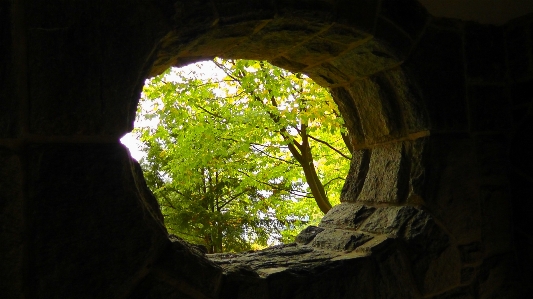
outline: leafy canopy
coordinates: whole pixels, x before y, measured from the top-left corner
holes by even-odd
[[[139,120],[154,122],[158,125],[139,127],[135,132],[142,142],[146,157],[140,160],[148,184],[160,203],[168,230],[190,242],[205,245],[209,252],[238,251],[260,248],[274,243],[291,241],[303,226],[316,223],[324,213],[336,203],[349,165],[350,154],[342,120],[328,91],[316,84],[305,75],[295,74],[261,61],[215,59],[210,63],[219,76],[202,76],[197,72],[173,68],[147,82],[144,88],[138,115]]]

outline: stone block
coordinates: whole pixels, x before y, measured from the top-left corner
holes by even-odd
[[[513,246],[513,222],[512,224],[513,215],[511,201],[511,191],[508,185],[491,184],[491,185],[481,185],[481,200],[483,212],[483,225],[482,230],[484,247],[486,256],[491,256],[512,250]]]
[[[358,247],[355,251],[356,253],[368,255],[369,254],[377,254],[387,250],[395,244],[395,239],[386,235],[376,235],[373,239]]]
[[[521,111],[526,111],[522,105],[526,105],[533,102],[533,79],[532,79],[521,82],[517,82],[509,87],[511,94],[511,102],[513,106],[519,106]],[[516,118],[515,121],[518,121],[522,118]]]
[[[329,0],[294,0],[288,1],[276,2],[276,11],[279,16],[295,19],[301,19],[312,20],[316,22],[328,22],[332,21],[334,14],[335,5]]]
[[[511,111],[513,126],[518,126],[518,124],[528,117],[528,110],[524,109],[527,107],[521,106],[516,106],[511,108]]]
[[[402,188],[408,188],[407,195],[406,203],[414,205],[422,205],[424,201],[423,196],[425,183],[427,143],[430,137],[423,138],[419,138],[413,141],[404,142],[405,156],[407,160],[405,163],[408,164],[409,172],[408,182],[399,181],[399,184],[408,184]]]
[[[271,60],[289,51],[297,45],[302,43],[320,31],[325,25],[308,22],[301,20],[294,20],[279,18],[269,22],[257,32],[249,37],[247,41],[242,43],[239,47],[231,49],[226,53],[227,57],[234,57],[236,53],[241,51],[240,47],[246,48],[246,55],[244,58],[250,59]]]
[[[295,241],[296,243],[305,244],[303,245],[310,243],[316,236],[318,234],[323,231],[324,231],[324,228],[313,226],[309,226],[303,230],[296,236]]]
[[[509,150],[510,152],[509,158],[512,166],[526,177],[533,178],[533,160],[530,156],[530,154],[533,150],[533,144],[529,140],[529,136],[533,136],[533,114],[529,112],[520,122],[515,125],[513,134],[511,137],[511,142]]]
[[[413,41],[407,33],[402,30],[396,25],[389,20],[383,17],[378,17],[374,36],[379,42],[384,44],[394,55],[397,59],[401,61],[405,60],[408,56],[413,44]]]
[[[462,20],[454,18],[438,18],[432,17],[430,20],[430,26],[434,28],[437,28],[449,31],[459,32],[463,32],[465,24]]]
[[[483,221],[482,232],[485,255],[490,256],[511,250],[512,238],[512,221],[513,217],[511,196],[513,191],[510,186],[509,169],[508,138],[503,134],[496,135],[481,135],[476,137],[476,153],[479,178],[480,200]]]
[[[348,25],[356,29],[364,32],[373,33],[379,7],[379,2],[370,0],[338,0],[336,6],[336,22],[344,25]]]
[[[414,250],[423,251],[425,254],[438,255],[443,252],[446,248],[450,246],[450,239],[444,232],[440,226],[436,224],[432,216],[427,212],[423,210],[417,210],[416,212],[405,224],[402,235],[403,239],[407,242],[407,246]]]
[[[366,258],[353,258],[355,259],[325,263],[320,267],[313,269],[296,268],[291,271],[286,271],[272,275],[267,278],[269,298],[319,299],[324,298],[350,298],[357,297],[373,299],[378,297],[374,297],[375,288],[374,285],[375,279],[379,278],[379,272],[375,269],[376,265]],[[384,293],[393,294],[391,289],[383,290]]]
[[[511,103],[509,97],[509,91],[507,87],[495,86],[487,86],[469,85],[468,90],[469,100],[470,104],[471,124],[473,132],[499,132],[508,130],[511,125],[511,110],[510,112]]]
[[[75,33],[67,27],[53,29],[55,30],[35,29],[31,30],[28,37],[29,49],[28,57],[30,66],[29,83],[31,87],[30,98],[30,129],[33,134],[67,135],[100,133],[103,117],[102,112],[104,104],[101,99],[100,83],[101,77],[100,71],[101,66],[94,53],[99,50],[78,40],[79,45],[65,44],[66,40],[75,41],[74,34],[80,39],[83,33],[79,32]],[[76,61],[85,61],[86,63],[81,73],[88,77],[82,78]],[[87,37],[94,44],[97,36]],[[87,35],[96,33],[92,32]]]
[[[516,258],[518,262],[517,272],[518,270],[521,274],[521,281],[525,282],[525,292],[529,293],[533,292],[533,285],[526,283],[533,280],[533,235],[529,232],[516,232],[515,237]]]
[[[459,278],[461,263],[460,252],[450,241],[450,237],[441,229],[427,213],[421,211],[411,219],[404,230],[404,234],[403,238],[407,249],[407,254],[412,262],[412,266],[414,274],[420,289],[427,293],[439,292],[441,288],[448,289],[455,284],[459,284]]]
[[[25,292],[24,277],[27,270],[25,263],[27,258],[27,248],[24,237],[26,232],[27,216],[24,210],[25,206],[25,201],[23,192],[24,188],[24,166],[21,157],[15,153],[0,148],[0,258],[0,294],[5,298],[22,298],[26,297]]]
[[[359,116],[366,144],[370,145],[387,141],[393,139],[401,134],[401,128],[398,127],[398,110],[394,107],[396,103],[392,102],[396,100],[389,86],[379,79],[373,78],[368,78],[351,83],[347,90],[350,94],[353,100]]]
[[[275,17],[276,9],[274,3],[269,1],[253,0],[241,0],[239,1],[218,1],[213,4],[216,9],[217,18],[221,24],[228,24],[237,23],[242,21],[271,19]]]
[[[84,0],[72,2],[56,1],[62,5],[53,5],[49,2],[35,1],[27,6],[28,33],[28,66],[30,129],[31,133],[39,135],[102,135],[121,136],[132,129],[138,99],[147,70],[146,64],[154,48],[169,28],[169,13],[173,13],[173,8],[147,1],[123,2],[106,2],[105,4]]]
[[[459,245],[458,248],[459,249],[461,258],[461,262],[466,265],[473,265],[480,264],[485,256],[484,251],[484,246],[485,245],[480,242],[474,242],[472,243],[463,245]]]
[[[391,21],[398,26],[413,39],[416,39],[428,21],[429,15],[425,8],[418,1],[412,0],[386,0],[381,3],[380,15]]]
[[[508,185],[509,179],[508,177],[509,173],[509,168],[510,158],[508,154],[509,146],[509,138],[504,134],[488,134],[484,135],[479,135],[474,138],[478,171],[481,184],[495,184],[499,186],[504,185]]]
[[[476,267],[463,267],[465,268],[461,269],[461,274],[460,281],[461,285],[467,285],[473,282],[474,280],[477,276],[479,272],[479,269]]]
[[[241,269],[240,271],[228,272],[224,277],[219,298],[224,299],[245,299],[250,298],[265,299],[269,299],[267,281],[264,279],[260,279],[257,273],[249,269]]]
[[[445,292],[441,294],[440,294],[430,298],[432,299],[472,299],[479,298],[473,289],[474,288],[468,287],[458,287],[451,290]]]
[[[479,269],[478,284],[478,290],[479,298],[526,298],[531,294],[524,292],[528,287],[531,289],[529,281],[524,281],[517,271],[516,262],[515,258],[513,254],[507,254],[493,257],[485,260]]]
[[[530,219],[533,212],[533,203],[530,199],[530,195],[533,194],[533,185],[531,182],[531,177],[526,176],[522,173],[518,173],[513,170],[510,174],[510,188],[512,191],[512,222],[515,230],[526,232],[531,232],[532,225]]]
[[[362,129],[360,117],[359,115],[353,99],[350,94],[346,89],[341,87],[329,89],[333,99],[337,105],[342,116],[345,122],[345,125],[348,131],[350,140],[352,147],[356,148],[356,145],[361,145],[365,143],[364,138],[364,133]],[[316,81],[314,77],[312,79]]]
[[[307,66],[311,65],[320,64],[324,61],[329,60],[337,56],[347,48],[347,46],[343,44],[324,39],[325,38],[316,37],[298,47],[292,50],[286,54],[289,59],[297,62]]]
[[[15,85],[13,80],[12,55],[13,54],[12,47],[12,22],[11,18],[12,4],[14,2],[8,1],[0,1],[0,79],[0,138],[6,138],[13,137],[16,132],[17,122],[18,103],[16,102],[15,89]]]
[[[350,79],[354,80],[362,79],[392,67],[399,63],[390,50],[386,48],[373,39],[363,44],[352,49],[348,50],[337,56],[330,62],[335,68],[348,75]]]
[[[333,229],[337,228],[342,229],[350,229],[354,230],[358,229],[361,224],[375,211],[375,208],[359,204],[348,202],[344,202],[340,204],[333,207],[322,219],[319,225],[320,227]]]
[[[370,164],[371,150],[357,150],[352,153],[352,158],[349,171],[342,189],[340,198],[341,202],[355,202],[359,196],[363,188]],[[339,207],[343,205],[339,205]]]
[[[468,131],[467,104],[465,97],[465,84],[462,36],[459,32],[444,30],[434,27],[428,27],[417,46],[412,52],[409,59],[404,64],[408,74],[417,85],[424,99],[431,121],[432,132],[449,131]]]
[[[389,95],[391,109],[396,109],[397,124],[405,134],[410,134],[417,133],[428,130],[430,126],[430,122],[427,113],[424,100],[420,94],[418,88],[414,85],[412,80],[407,76],[402,68],[394,68],[381,73],[377,77],[382,82],[381,85],[386,87],[388,84],[390,90]]]
[[[375,271],[377,264],[365,254],[336,252],[317,249],[310,246],[302,246],[295,244],[281,245],[258,251],[236,254],[223,254],[207,255],[224,269],[225,273],[220,298],[248,298],[252,297],[267,298],[327,298],[331,296],[335,298],[351,298],[353,293],[365,296],[364,298],[373,298],[374,279],[379,278],[380,273]],[[263,289],[266,281],[269,290]],[[393,288],[385,292],[390,295]]]
[[[212,2],[204,0],[197,1],[179,1],[175,2],[171,13],[175,13],[174,17],[176,22],[180,25],[185,26],[188,24],[208,23],[213,24],[216,17],[216,13],[214,7],[212,6]]]
[[[532,65],[531,67],[530,57],[531,53],[528,51],[530,42],[530,38],[527,33],[528,30],[525,24],[519,23],[512,23],[505,27],[505,43],[507,56],[508,70],[511,77],[516,80],[520,80],[528,76],[531,72]]]
[[[191,57],[212,57],[214,56],[225,57],[226,53],[231,49],[238,50],[240,49],[240,45],[248,41],[249,36],[253,34],[255,29],[263,25],[265,21],[244,21],[237,24],[227,25],[222,25],[211,30],[194,41],[192,46],[187,47],[187,50],[181,51],[180,55],[183,55]]]
[[[171,285],[159,277],[155,274],[151,273],[146,278],[141,281],[135,290],[131,294],[127,299],[143,299],[147,298],[154,299],[193,299],[198,297],[190,296],[180,291],[180,289]]]
[[[466,65],[468,80],[471,82],[504,82],[506,73],[505,44],[503,30],[501,27],[497,27],[472,23],[468,23],[465,29],[465,51],[467,66]]]
[[[423,210],[419,210],[412,218],[408,220],[403,229],[402,237],[405,242],[406,249],[406,255],[409,256],[412,266],[413,275],[420,291],[426,296],[430,294],[440,293],[451,288],[459,284],[462,264],[459,250],[451,244],[449,236],[443,230],[434,220],[432,216]]]
[[[373,239],[373,236],[359,232],[352,231],[348,230],[336,229],[325,229],[325,230],[317,234],[311,243],[314,248],[339,251],[350,252],[354,250],[360,246]]]
[[[405,201],[409,191],[409,178],[410,174],[409,165],[409,157],[405,156],[404,143],[393,143],[372,149],[367,173],[364,179],[364,184],[356,200],[360,202],[385,203],[397,204]]]
[[[277,66],[285,69],[294,73],[296,73],[303,72],[307,65],[299,62],[288,59],[282,56],[279,56],[269,62]]]
[[[442,223],[459,244],[467,244],[481,240],[482,225],[483,221],[480,199],[479,178],[474,141],[466,136],[449,134],[451,135],[433,136],[427,140],[427,156],[425,166],[424,185],[422,194],[427,208],[431,211],[433,216]]]
[[[386,250],[374,257],[376,261],[377,274],[379,275],[374,284],[375,298],[402,298],[421,299],[422,297],[416,285],[416,283],[410,271],[406,270],[410,268],[410,262],[408,258],[398,247],[393,245]]]
[[[46,294],[64,298],[82,297],[101,298],[120,297],[132,291],[135,286],[146,274],[169,242],[157,202],[144,183],[137,163],[129,156],[129,152],[121,144],[109,144],[83,145],[52,145],[34,146],[29,149],[28,203],[27,210],[32,217],[32,226],[27,238],[34,253],[29,265],[32,270],[28,278],[33,282],[28,291],[32,298],[47,298]]]
[[[430,294],[440,293],[460,284],[461,274],[461,263],[457,248],[451,246],[446,249],[438,256],[429,261],[417,261],[421,263],[429,262],[427,270],[417,274],[415,269],[415,279],[419,278],[424,283],[419,288],[423,294],[429,295]]]
[[[306,70],[308,76],[323,87],[328,87],[334,85],[344,84],[350,81],[349,75],[342,72],[330,63],[326,62],[319,65]]]
[[[365,232],[377,234],[384,234],[397,235],[402,228],[407,224],[408,220],[412,217],[417,213],[417,209],[409,206],[391,206],[387,207],[377,208],[374,213],[370,216],[360,228],[360,230]]]
[[[348,26],[345,26],[337,24],[333,24],[325,31],[318,34],[318,37],[325,39],[332,42],[342,44],[348,46],[355,46],[363,44],[373,38],[370,34],[363,31],[357,30]]]
[[[172,245],[163,253],[161,258],[154,264],[152,273],[154,273],[158,281],[165,283],[181,293],[183,293],[192,298],[214,298],[219,291],[221,286],[222,274],[222,269],[207,259],[205,255],[192,247],[182,240],[174,236],[171,236]]]
[[[533,160],[530,153],[533,149],[533,147],[527,136],[532,136],[533,132],[533,116],[529,113],[517,128],[511,141],[509,152],[510,165],[509,178],[511,195],[512,215],[511,219],[517,245],[513,246],[518,249],[518,257],[521,269],[527,278],[533,279],[533,254],[533,239],[531,235],[532,228],[531,221],[531,216],[533,213],[533,201],[529,199],[533,193]],[[503,198],[494,197],[491,201],[500,202]]]

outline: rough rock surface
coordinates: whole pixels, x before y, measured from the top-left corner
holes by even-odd
[[[530,218],[533,213],[533,164],[531,138],[533,131],[533,14],[497,27],[432,16],[415,0],[206,1],[132,0],[126,1],[0,0],[0,298],[41,298],[407,298],[458,299],[528,298],[533,291],[533,236]],[[334,208],[318,227],[303,231],[296,243],[253,253],[205,258],[200,251],[168,236],[155,203],[135,163],[117,140],[131,129],[143,80],[172,66],[180,66],[215,56],[268,60],[289,70],[304,73],[329,89],[346,124],[354,153],[339,207]]]
[[[297,238],[299,242],[271,247],[260,251],[236,254],[212,254],[207,257],[223,269],[226,283],[222,287],[222,298],[247,298],[260,289],[266,298],[321,298],[325,289],[345,295],[336,298],[354,298],[350,292],[355,286],[369,292],[359,298],[419,298],[441,293],[460,285],[459,275],[462,264],[459,249],[450,240],[447,234],[438,226],[427,212],[413,206],[387,207],[376,208],[354,203],[342,203],[325,216],[319,227],[308,227]],[[336,283],[333,291],[330,279],[323,281],[316,278],[327,274],[329,278],[332,273],[344,273],[338,280],[353,282],[346,285]],[[399,283],[411,285],[410,289],[400,288]],[[363,287],[362,282],[372,284]],[[291,290],[290,297],[285,293]]]

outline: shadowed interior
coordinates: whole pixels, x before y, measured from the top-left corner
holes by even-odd
[[[532,129],[533,43],[533,18],[530,14],[499,26],[433,17],[416,1],[319,1],[120,1],[100,3],[88,1],[0,1],[0,217],[0,293],[7,298],[386,298],[521,298],[530,289],[533,239],[530,232],[532,161],[528,139]],[[170,68],[213,57],[267,60],[290,71],[303,72],[330,91],[344,118],[355,150],[341,198],[342,203],[327,214],[318,227],[303,231],[294,243],[250,253],[206,256],[179,240],[168,237],[155,198],[147,188],[139,166],[117,140],[131,129],[143,80]]]

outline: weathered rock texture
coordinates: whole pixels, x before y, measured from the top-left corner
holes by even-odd
[[[469,298],[524,298],[533,291],[533,236],[529,219],[533,211],[533,159],[530,139],[533,134],[533,15],[526,16],[498,27],[430,16],[416,0],[188,1],[177,0],[60,1],[0,0],[0,298]],[[289,70],[303,72],[330,90],[345,120],[355,153],[342,193],[342,204],[331,210],[318,227],[307,228],[293,243],[256,252],[205,257],[200,251],[166,234],[157,204],[145,183],[138,165],[117,140],[131,129],[143,79],[173,67],[215,56],[268,60]]]
[[[460,273],[467,264],[461,260],[460,248],[441,228],[426,211],[412,206],[402,206],[372,207],[360,204],[346,202],[333,208],[323,220],[319,227],[310,227],[302,232],[295,243],[279,246],[256,252],[237,254],[220,254],[210,255],[209,259],[220,265],[232,283],[222,285],[221,298],[253,298],[255,293],[261,288],[264,298],[421,298],[441,293],[461,285]]]

